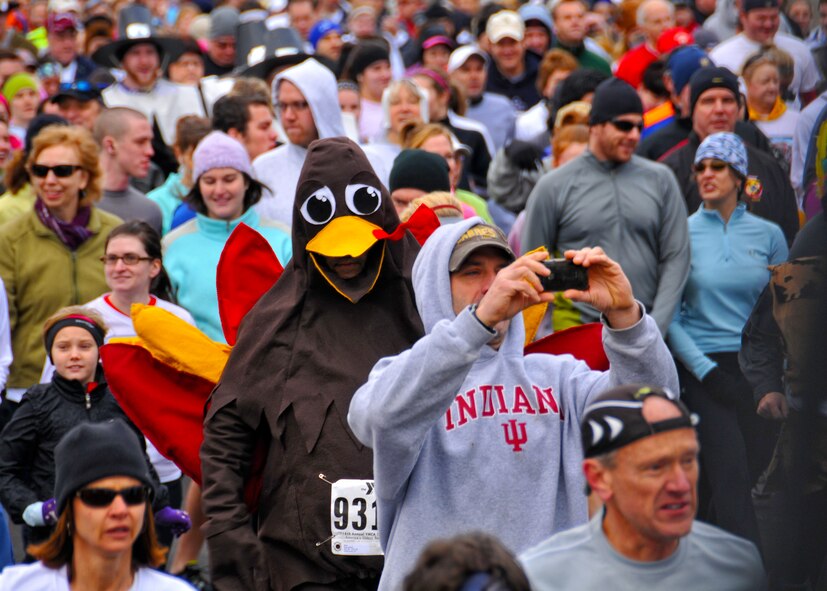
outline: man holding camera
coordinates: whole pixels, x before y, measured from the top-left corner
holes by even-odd
[[[588,515],[580,462],[582,452],[578,426],[584,407],[597,393],[617,384],[645,381],[677,391],[677,376],[673,361],[652,318],[645,314],[621,268],[598,247],[565,252],[573,264],[587,268],[589,284],[585,291],[566,289],[564,295],[574,301],[587,303],[603,313],[604,345],[612,368],[606,372],[591,371],[586,364],[566,355],[523,355],[524,333],[521,311],[534,304],[552,301],[553,294],[543,289],[541,279],[550,274],[543,262],[547,253],[537,252],[515,259],[501,231],[475,218],[439,228],[428,240],[414,263],[413,280],[417,304],[427,334],[408,351],[379,361],[352,400],[348,420],[358,440],[373,449],[379,531],[386,558],[380,589],[397,589],[421,550],[430,540],[476,529],[496,535],[516,553],[554,533],[586,522]]]
[[[591,109],[588,150],[569,163],[544,175],[533,189],[526,206],[526,223],[522,238],[523,250],[544,246],[553,252],[577,249],[592,244],[600,244],[609,256],[618,261],[628,276],[635,293],[655,320],[662,333],[668,328],[687,279],[690,259],[686,207],[674,175],[665,166],[634,155],[643,125],[642,104],[635,90],[623,80],[611,78],[601,83],[595,91]],[[553,318],[555,330],[596,320],[598,315],[594,308],[580,303],[557,299]]]

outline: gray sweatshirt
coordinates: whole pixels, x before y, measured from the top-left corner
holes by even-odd
[[[636,297],[641,300],[663,333],[668,329],[688,276],[690,257],[686,205],[674,175],[666,166],[634,155],[629,162],[620,165],[600,161],[588,150],[583,155],[541,177],[530,196],[526,208],[526,221],[521,244],[524,253],[543,245],[553,252],[595,246],[601,246],[607,255],[619,263],[630,281]],[[594,309],[582,304],[575,304],[585,322],[595,321],[599,316]]]
[[[124,191],[104,190],[103,195],[96,205],[100,209],[117,216],[125,221],[139,220],[147,223],[151,226],[160,234],[162,230],[162,214],[158,205],[132,186],[128,185]]]
[[[589,400],[611,386],[632,382],[648,382],[679,391],[675,366],[653,320],[647,316],[628,330],[604,329],[604,344],[613,369],[597,373],[569,355],[523,355],[524,330],[521,314],[514,318],[498,352],[486,345],[493,335],[468,310],[453,314],[448,263],[455,242],[479,217],[438,229],[427,241],[413,268],[416,300],[427,333],[413,348],[397,356],[380,360],[352,400],[348,421],[358,439],[374,450],[374,473],[378,505],[378,524],[386,559],[379,590],[396,590],[426,544],[433,539],[480,529],[498,536],[515,554],[541,541],[551,534],[587,522],[587,506],[581,469],[582,453],[578,422]]]

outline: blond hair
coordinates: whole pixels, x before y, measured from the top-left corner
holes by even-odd
[[[88,175],[88,183],[79,202],[80,206],[88,206],[99,200],[102,194],[103,173],[98,159],[99,149],[90,132],[83,128],[76,126],[51,125],[42,130],[33,141],[32,149],[27,161],[27,169],[34,165],[40,153],[49,148],[60,145],[73,148],[77,153],[80,161],[79,165]]]
[[[412,200],[400,215],[400,221],[407,222],[420,205],[425,205],[432,209],[438,218],[463,218],[462,203],[449,192],[441,191],[435,191]]]

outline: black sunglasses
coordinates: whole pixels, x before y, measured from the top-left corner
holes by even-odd
[[[44,178],[48,175],[49,171],[54,172],[55,176],[62,178],[66,178],[72,175],[76,171],[83,168],[78,165],[69,165],[67,164],[63,165],[49,166],[38,164],[32,164],[30,168],[31,172],[35,177]]]
[[[139,505],[145,503],[149,497],[150,491],[146,486],[135,486],[118,490],[107,488],[87,488],[77,491],[76,495],[87,506],[100,508],[109,506],[119,494],[126,504],[132,506]]]
[[[729,164],[725,162],[720,160],[711,160],[707,163],[699,162],[694,165],[694,171],[698,174],[702,174],[709,166],[714,172],[719,172],[725,169]]]
[[[640,132],[643,130],[644,126],[643,122],[634,122],[626,120],[617,119],[613,119],[609,121],[617,130],[626,133],[630,132],[636,128]]]

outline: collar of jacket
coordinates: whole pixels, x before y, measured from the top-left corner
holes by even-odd
[[[208,238],[224,242],[240,223],[244,223],[254,229],[258,227],[260,218],[255,209],[251,207],[238,218],[229,221],[213,219],[201,214],[197,214],[196,221],[199,231]]]
[[[86,387],[77,380],[69,380],[54,372],[52,384],[61,397],[69,401],[81,404],[85,402]],[[98,363],[94,382],[97,383],[89,393],[91,402],[96,403],[105,395],[107,388],[107,383],[100,363]]]
[[[588,148],[584,151],[582,156],[595,166],[600,168],[604,173],[610,173],[618,171],[631,162],[631,158],[629,161],[620,163],[609,160],[599,160]]]

